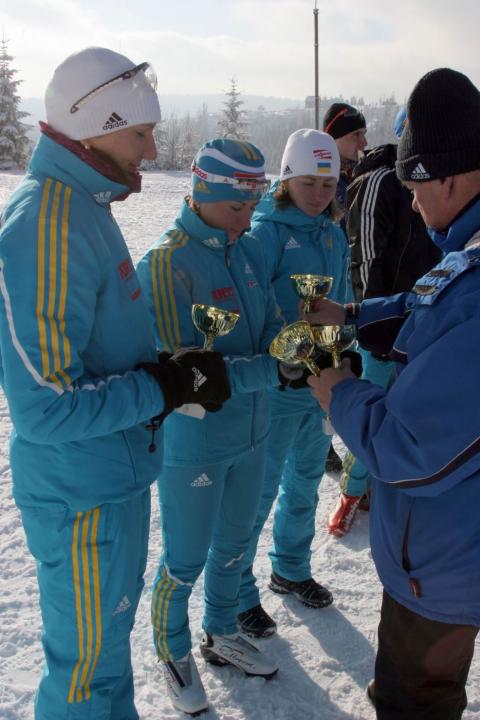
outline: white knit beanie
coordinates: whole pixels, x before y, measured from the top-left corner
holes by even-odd
[[[329,134],[313,129],[299,129],[290,135],[286,144],[281,163],[280,180],[287,180],[293,177],[302,176],[335,177],[338,181],[340,171],[340,157],[335,141]]]
[[[104,135],[134,125],[156,123],[160,121],[160,109],[157,95],[142,70],[129,79],[123,79],[105,87],[78,105],[78,110],[74,109],[75,103],[98,87],[119,75],[135,67],[135,63],[124,56],[109,49],[98,47],[90,47],[69,56],[57,67],[51,80],[47,87],[44,100],[47,122],[53,129],[62,133],[71,139],[78,140]]]

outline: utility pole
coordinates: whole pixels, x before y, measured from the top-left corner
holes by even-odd
[[[319,130],[319,93],[318,70],[318,15],[319,11],[317,7],[317,0],[315,0],[315,8],[313,9],[314,19],[314,56],[315,78],[315,129]]]

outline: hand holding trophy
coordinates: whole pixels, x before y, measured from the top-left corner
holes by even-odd
[[[320,325],[311,327],[316,345],[321,349],[328,352],[332,355],[333,365],[334,369],[340,367],[341,362],[340,353],[349,348],[354,343],[356,336],[356,329],[355,325]]]
[[[319,326],[312,326],[312,332],[316,346],[322,350],[329,352],[332,356],[333,367],[336,368],[340,367],[341,363],[340,353],[350,347],[356,339],[356,329],[354,325],[321,325]],[[325,434],[333,434],[334,430],[328,414],[326,415],[323,425]]]
[[[240,317],[238,313],[221,309],[211,306],[203,304],[192,304],[192,319],[195,326],[204,336],[203,350],[212,350],[215,337],[226,335],[232,330]],[[206,412],[203,406],[193,403],[189,403],[182,406],[175,411],[202,420]]]
[[[311,312],[311,303],[313,299],[321,299],[327,296],[331,290],[333,282],[333,277],[324,275],[306,274],[293,274],[290,277],[297,293],[304,301],[304,314]]]
[[[315,348],[315,342],[312,328],[308,322],[300,320],[289,325],[283,328],[272,341],[269,348],[269,353],[279,361],[288,365],[296,365],[303,364],[307,366],[313,375],[320,376],[320,370],[311,356],[314,352]]]

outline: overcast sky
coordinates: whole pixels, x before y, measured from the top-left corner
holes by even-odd
[[[55,67],[70,53],[90,45],[102,45],[124,53],[136,62],[150,59],[157,71],[160,95],[175,93],[187,94],[220,93],[228,89],[230,77],[235,76],[241,93],[304,99],[314,93],[313,12],[315,0],[127,0],[0,0],[0,19],[4,37],[9,40],[9,51],[15,58],[16,79],[24,81],[18,90],[23,98],[40,97]],[[478,41],[480,22],[480,0],[318,0],[320,95],[364,96],[367,101],[395,93],[397,101],[403,102],[420,76],[433,67],[448,66],[463,71],[479,86],[480,72]]]

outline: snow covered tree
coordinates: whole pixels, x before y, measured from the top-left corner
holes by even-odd
[[[8,54],[7,41],[3,38],[0,42],[0,168],[9,169],[16,167],[24,168],[27,162],[27,156],[30,143],[26,133],[29,127],[21,121],[30,114],[19,110],[20,97],[17,92],[17,88],[21,81],[13,79],[17,71],[11,67],[13,57]]]
[[[222,112],[222,116],[218,123],[219,132],[221,137],[235,139],[239,140],[246,139],[248,135],[243,131],[247,124],[244,120],[246,112],[240,108],[244,101],[239,99],[240,95],[237,89],[236,79],[232,77],[230,90],[226,93],[227,99],[224,103],[224,108]]]

